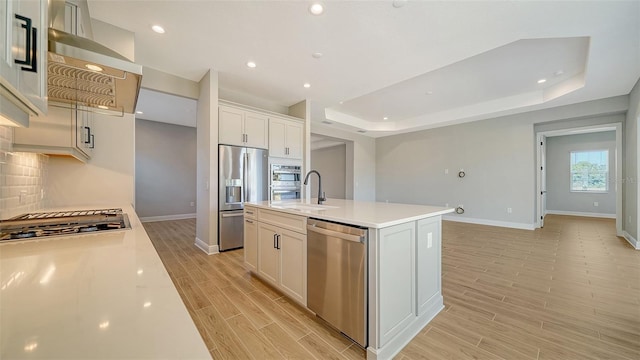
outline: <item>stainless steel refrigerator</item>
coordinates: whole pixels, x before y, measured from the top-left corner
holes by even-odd
[[[268,150],[224,145],[219,145],[219,223],[218,242],[220,251],[228,250],[243,247],[243,213],[244,203],[250,201],[262,201],[268,199]]]

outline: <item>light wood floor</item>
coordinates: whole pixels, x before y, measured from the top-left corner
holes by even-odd
[[[614,220],[549,215],[546,219],[544,229],[530,231],[448,222],[443,222],[443,291],[445,308],[395,359],[422,359],[640,359],[640,251],[635,250],[624,240],[615,236]],[[242,250],[207,256],[194,246],[195,219],[149,223],[144,225],[213,357],[217,359],[364,359],[365,352],[318,319],[247,273],[242,266]]]

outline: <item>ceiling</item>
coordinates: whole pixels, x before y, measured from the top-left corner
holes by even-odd
[[[640,75],[640,1],[568,1],[564,2],[518,1],[323,1],[325,12],[317,17],[308,11],[311,1],[270,1],[88,0],[91,17],[135,32],[136,63],[198,82],[209,69],[218,71],[220,88],[248,94],[285,107],[307,99],[317,111],[313,111],[312,124],[328,120],[334,126],[374,137],[629,94]],[[171,99],[161,99],[142,93],[139,106],[152,104],[172,106]],[[153,24],[163,25],[167,32],[161,35],[150,30]],[[257,63],[255,68],[246,67],[248,60]],[[154,120],[146,109],[144,118]],[[323,54],[318,59],[312,55],[318,52]]]

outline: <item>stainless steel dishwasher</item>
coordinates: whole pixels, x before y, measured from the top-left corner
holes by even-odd
[[[367,259],[366,254],[368,238],[368,229],[309,218],[307,225],[307,306],[320,317],[365,348],[367,344]]]

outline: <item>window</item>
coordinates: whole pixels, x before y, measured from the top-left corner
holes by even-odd
[[[571,191],[580,192],[608,192],[608,150],[599,150],[597,151],[572,151],[570,154]]]

